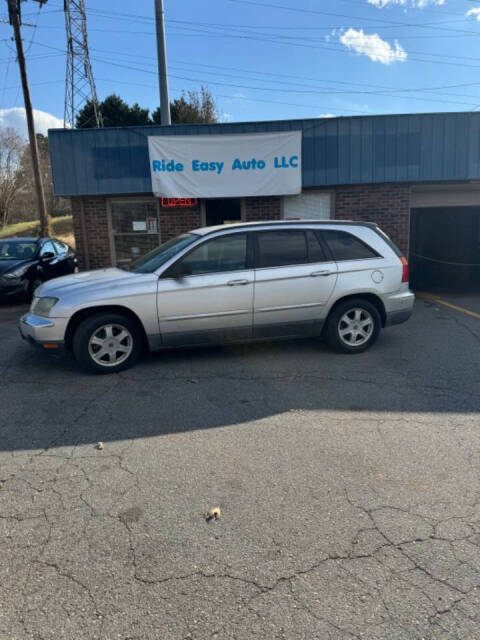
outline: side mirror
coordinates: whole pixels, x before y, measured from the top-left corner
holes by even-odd
[[[53,252],[49,251],[50,252],[46,252],[40,256],[41,260],[44,261],[49,260],[55,257],[55,255]]]
[[[191,266],[185,263],[180,262],[180,263],[175,264],[165,273],[164,277],[171,278],[182,278],[186,276],[192,275],[192,270]]]

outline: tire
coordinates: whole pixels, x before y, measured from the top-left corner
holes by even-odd
[[[352,298],[338,304],[331,312],[327,322],[325,336],[331,347],[337,351],[350,354],[363,352],[374,344],[378,338],[382,324],[379,311],[371,302],[361,298]]]
[[[114,313],[98,313],[85,319],[77,328],[74,333],[72,345],[74,354],[80,366],[87,372],[102,374],[115,373],[131,367],[139,360],[143,352],[144,342],[143,335],[137,321],[125,315]]]
[[[29,285],[27,291],[27,298],[29,302],[33,299],[36,288],[40,286],[43,282],[39,277],[35,277],[34,279],[29,282]]]

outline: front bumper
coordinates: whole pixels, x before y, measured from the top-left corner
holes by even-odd
[[[34,346],[40,347],[44,351],[55,353],[64,352],[64,338],[68,320],[61,318],[51,318],[38,316],[30,313],[27,313],[20,318],[19,327],[20,333],[23,339],[24,339]]]
[[[25,281],[13,280],[13,282],[5,282],[4,278],[0,283],[0,298],[6,298],[26,294],[28,287],[28,282]]]

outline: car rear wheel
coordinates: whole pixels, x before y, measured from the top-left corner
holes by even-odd
[[[328,342],[335,350],[346,353],[354,353],[363,352],[375,343],[379,335],[381,327],[381,317],[376,307],[368,301],[360,298],[354,298],[339,304],[333,309],[328,319],[326,329],[326,337]]]
[[[143,347],[143,336],[137,322],[133,319],[120,314],[106,313],[99,313],[84,320],[75,331],[73,338],[73,352],[78,362],[84,370],[97,373],[112,373],[127,369],[135,364],[142,355]]]

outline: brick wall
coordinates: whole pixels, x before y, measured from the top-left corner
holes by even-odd
[[[73,228],[80,270],[87,268],[86,255],[83,239],[83,235],[81,219],[82,204],[83,203],[88,248],[89,268],[93,269],[107,267],[112,265],[112,259],[110,253],[110,244],[108,234],[107,209],[107,199],[103,197],[75,197],[71,199],[73,223]],[[201,226],[201,220],[200,205],[191,209],[175,209],[159,208],[159,224],[162,242],[166,241],[182,233]]]
[[[335,218],[376,222],[406,254],[408,249],[410,206],[410,187],[406,185],[388,185],[379,185],[340,187],[335,192]],[[91,269],[111,266],[111,260],[107,218],[107,200],[103,197],[85,197],[83,203],[88,247],[89,265]],[[162,243],[182,233],[201,226],[200,204],[192,209],[175,209],[159,208],[159,220]],[[276,197],[245,198],[245,221],[275,220],[281,218],[281,197]],[[82,197],[72,197],[73,226],[80,268],[86,268],[86,264],[81,223],[81,209]]]
[[[245,198],[245,216],[247,222],[267,220],[275,220],[281,218],[281,197],[272,196],[272,197]]]
[[[200,202],[196,207],[185,209],[172,209],[159,207],[159,224],[162,243],[181,234],[201,226],[201,219]]]
[[[82,201],[83,199],[83,205],[89,261],[89,268],[93,269],[111,266],[111,261],[108,231],[106,200],[104,197],[93,197],[85,198],[75,197],[71,199],[72,206],[73,228],[75,239],[77,253],[79,261],[79,268],[86,269],[85,250],[83,243],[83,235],[81,217]]]
[[[410,215],[410,185],[383,184],[378,185],[339,187],[335,194],[335,219],[366,221],[375,222],[385,231],[406,255],[408,251]]]

